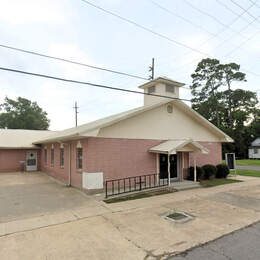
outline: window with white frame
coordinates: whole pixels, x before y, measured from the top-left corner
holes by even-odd
[[[80,147],[78,147],[77,150],[76,159],[76,163],[77,169],[82,169],[82,163],[83,153],[83,149]]]
[[[54,166],[54,147],[52,147],[51,150],[51,166]]]
[[[62,148],[64,147],[60,148],[60,167],[64,167],[64,148]]]

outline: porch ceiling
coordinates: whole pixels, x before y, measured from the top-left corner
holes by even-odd
[[[181,139],[183,140],[168,140],[160,144],[149,149],[150,152],[157,153],[172,154],[176,154],[176,152],[197,152],[206,154],[209,152],[207,148],[204,147],[197,142],[190,139],[184,139],[186,140]]]

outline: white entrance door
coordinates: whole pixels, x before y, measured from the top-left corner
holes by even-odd
[[[26,171],[36,171],[37,169],[37,151],[28,151],[26,155]]]

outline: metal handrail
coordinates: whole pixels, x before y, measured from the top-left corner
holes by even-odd
[[[105,181],[105,194],[106,198],[110,196],[114,196],[126,193],[145,190],[168,185],[168,179],[164,179],[160,180],[159,175],[160,174],[145,174],[147,175],[134,176],[123,178],[109,180]],[[111,190],[111,192],[108,191]]]

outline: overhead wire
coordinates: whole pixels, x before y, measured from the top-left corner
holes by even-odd
[[[45,74],[35,73],[22,70],[20,70],[4,67],[0,67],[0,70],[5,71],[27,75],[37,77],[50,79],[58,81],[61,81],[69,83],[84,85],[88,85],[94,87],[120,91],[125,92],[139,94],[152,96],[157,97],[166,98],[174,100],[179,100],[192,102],[191,101],[190,99],[186,99],[174,97],[163,95],[148,93],[143,93],[145,92],[131,90],[120,88],[113,87],[105,85],[98,84],[90,82],[74,80],[73,79],[69,79],[53,76]]]
[[[121,75],[144,80],[148,80],[148,78],[145,78],[141,76],[136,75],[118,71],[106,68],[96,66],[84,63],[77,61],[72,60],[64,58],[53,56],[41,53],[35,51],[27,50],[24,49],[11,46],[10,45],[0,44],[0,47],[16,51],[25,53],[42,57],[60,61],[76,65],[87,67],[93,69],[104,71]]]

